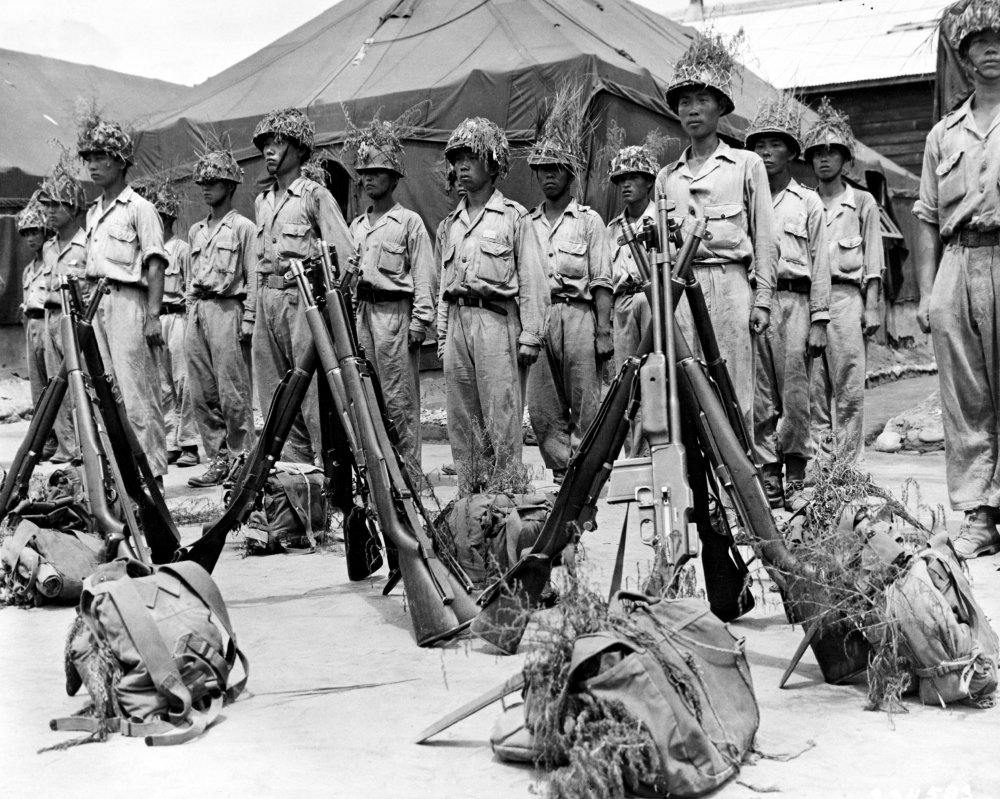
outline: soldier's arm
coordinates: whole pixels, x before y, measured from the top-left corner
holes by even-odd
[[[443,357],[444,346],[446,339],[448,323],[448,303],[444,300],[445,277],[443,273],[444,267],[444,260],[447,244],[447,216],[438,226],[435,242],[435,252],[434,265],[438,280],[438,296],[436,314],[436,332],[439,357]]]
[[[777,264],[777,246],[775,238],[775,227],[773,215],[773,203],[770,193],[766,170],[760,158],[755,156],[750,160],[745,189],[748,208],[748,229],[754,249],[754,264],[756,283],[754,307],[769,312],[775,287]]]
[[[600,216],[595,213],[590,219],[588,250],[591,272],[591,291],[594,301],[596,320],[596,337],[595,350],[598,360],[605,360],[614,354],[611,318],[613,300],[612,256],[611,237]]]
[[[915,269],[920,295],[917,315],[918,323],[924,333],[930,333],[929,307],[931,295],[943,248],[940,236],[938,208],[938,190],[936,171],[940,156],[936,127],[929,136],[925,149],[918,201],[914,204],[913,213],[917,218],[915,257]]]
[[[435,301],[438,289],[437,284],[437,271],[435,267],[433,253],[428,234],[420,218],[414,215],[408,222],[408,245],[411,273],[414,286],[413,306],[410,325],[410,331],[423,337],[427,328],[433,325],[435,316]]]
[[[829,250],[822,201],[816,197],[814,202],[810,203],[808,208],[807,223],[808,244],[812,263],[810,293],[810,319],[812,323],[822,322],[826,324],[830,319],[831,278]]]
[[[241,264],[243,271],[246,297],[243,302],[243,323],[254,324],[256,312],[259,276],[256,243],[256,227],[248,220],[240,226],[238,234]]]
[[[519,346],[518,357],[523,366],[533,363],[544,340],[544,327],[550,292],[542,261],[543,250],[529,217],[526,213],[515,220],[515,234],[514,238],[519,286],[518,301],[522,330],[518,340]]]
[[[335,246],[339,259],[346,259],[353,253],[353,241],[348,227],[335,200],[330,192],[324,188],[320,187],[313,192],[313,205],[314,221],[322,239]]]
[[[150,346],[158,347],[163,345],[162,331],[159,318],[161,310],[165,271],[167,267],[168,256],[164,247],[162,227],[159,217],[152,204],[144,203],[134,206],[133,222],[137,233],[142,261],[146,270],[147,288],[147,315],[145,327],[145,337]]]
[[[884,261],[884,246],[881,234],[880,216],[878,206],[873,197],[869,194],[869,201],[865,203],[863,217],[861,221],[864,252],[864,269],[863,282],[865,297],[864,326],[865,335],[869,336],[874,334],[880,325],[878,310]]]

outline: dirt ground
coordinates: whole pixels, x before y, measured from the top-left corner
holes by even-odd
[[[497,657],[484,642],[467,638],[433,650],[415,646],[400,589],[383,598],[384,572],[361,584],[348,582],[343,557],[334,553],[241,559],[238,540],[232,539],[214,572],[251,665],[248,690],[201,739],[175,748],[147,748],[138,740],[122,739],[39,754],[38,750],[76,735],[49,731],[47,720],[79,710],[85,698],[65,696],[61,657],[72,609],[0,610],[0,783],[4,797],[41,797],[300,797],[528,797],[537,794],[539,775],[531,768],[502,764],[491,753],[487,738],[501,707],[496,704],[440,735],[430,747],[413,745],[413,738],[430,723],[517,672],[523,656]],[[765,756],[713,796],[735,799],[774,793],[787,797],[956,798],[1000,796],[1000,768],[995,748],[999,711],[923,706],[911,699],[904,714],[865,712],[863,685],[826,686],[809,651],[784,691],[777,684],[802,634],[788,625],[775,594],[768,592],[766,576],[757,570],[756,609],[731,627],[744,637],[761,712],[758,748]],[[946,503],[943,454],[869,455],[865,463],[878,482],[898,492],[903,479],[916,478],[927,504]],[[599,529],[584,538],[593,582],[608,586],[624,507],[600,505]],[[1000,615],[1000,558],[993,556],[970,564],[977,598],[992,619]],[[196,469],[172,469],[166,481],[168,503],[186,495],[216,497],[218,489],[194,491],[184,484]],[[634,587],[636,573],[649,567],[649,551],[636,538],[628,544],[626,576]],[[27,426],[22,423],[0,427],[0,463],[8,463]],[[423,465],[434,477],[451,458],[446,444],[425,444]],[[525,458],[539,470],[538,486],[548,485],[536,448],[528,448]],[[456,491],[443,477],[437,493],[445,503]],[[879,412],[879,388],[869,392],[870,414]],[[185,541],[197,536],[196,528],[184,528]]]

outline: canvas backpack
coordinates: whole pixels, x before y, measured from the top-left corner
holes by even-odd
[[[79,599],[84,581],[105,559],[105,546],[100,538],[72,529],[65,532],[40,527],[30,520],[22,519],[14,530],[13,535],[6,538],[0,546],[0,551],[6,600],[11,604],[37,606],[49,602],[73,604]]]
[[[315,549],[327,526],[327,508],[326,479],[322,470],[310,464],[279,462],[265,484],[261,508],[251,514],[245,533],[249,554],[271,554],[281,552],[288,548]]]
[[[67,694],[74,695],[83,684],[92,698],[89,714],[53,720],[52,729],[90,732],[101,739],[110,731],[144,739],[148,746],[179,744],[198,736],[215,720],[224,704],[234,701],[246,684],[249,664],[237,645],[224,601],[212,577],[195,562],[181,562],[152,569],[139,562],[121,559],[102,567],[85,582],[76,619],[71,627],[66,649]],[[244,676],[233,683],[233,672],[238,659]]]

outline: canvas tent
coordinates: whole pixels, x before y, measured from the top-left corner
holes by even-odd
[[[252,197],[264,175],[262,162],[250,141],[256,119],[272,108],[291,106],[304,109],[316,124],[319,145],[336,147],[346,133],[344,107],[355,122],[364,123],[376,112],[390,118],[419,105],[418,128],[406,142],[408,176],[396,194],[400,201],[419,212],[431,231],[456,202],[443,191],[442,151],[450,131],[466,116],[487,116],[505,128],[515,149],[530,144],[541,104],[562,79],[583,82],[595,131],[589,149],[590,177],[583,182],[583,198],[607,218],[617,212],[618,197],[604,179],[605,167],[597,156],[611,118],[627,129],[631,142],[639,141],[651,127],[680,139],[681,130],[663,97],[673,64],[688,46],[694,31],[625,0],[344,0],[303,26],[190,91],[169,111],[154,119],[140,137],[139,166],[151,170],[167,165],[190,164],[210,133],[227,133],[248,176],[236,199],[243,213],[252,212]],[[738,143],[761,98],[773,89],[747,69],[736,87],[736,111],[723,120],[722,133]],[[500,187],[504,193],[530,207],[541,198],[522,157]],[[913,193],[915,177],[867,148],[860,147],[860,165],[884,170],[891,189]],[[358,199],[345,171],[334,165],[330,184],[351,215],[359,211]],[[185,223],[202,212],[193,191]],[[670,147],[671,159],[680,152],[679,140]]]

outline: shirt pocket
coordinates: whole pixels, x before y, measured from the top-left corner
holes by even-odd
[[[965,177],[964,171],[961,165],[963,158],[963,150],[958,150],[950,156],[941,161],[935,169],[935,173],[938,179],[938,206],[945,214],[962,200],[966,194]]]
[[[307,224],[297,224],[287,223],[282,225],[279,238],[279,254],[284,257],[289,258],[303,259],[308,257],[311,243],[311,227]]]
[[[743,238],[743,218],[744,214],[743,205],[736,203],[707,205],[704,212],[707,229],[711,236],[708,246],[713,251],[732,250],[740,244]]]
[[[578,279],[587,276],[587,242],[565,242],[557,245],[557,268],[560,275],[567,278]]]
[[[863,259],[862,236],[852,236],[838,240],[835,254],[839,271],[845,275],[860,271],[863,265]]]
[[[479,255],[476,276],[485,283],[501,287],[507,286],[513,278],[515,268],[512,247],[509,243],[484,240],[479,245]]]
[[[108,227],[105,256],[108,261],[119,266],[130,268],[134,263],[138,254],[138,239],[136,231],[128,227],[117,225],[113,225]]]
[[[403,273],[406,265],[406,249],[404,244],[385,241],[381,243],[377,267],[379,271],[387,275],[397,276]]]
[[[808,235],[806,225],[799,221],[786,221],[783,226],[783,234],[780,241],[780,261],[786,262],[790,264],[806,266],[809,264],[808,251]]]

